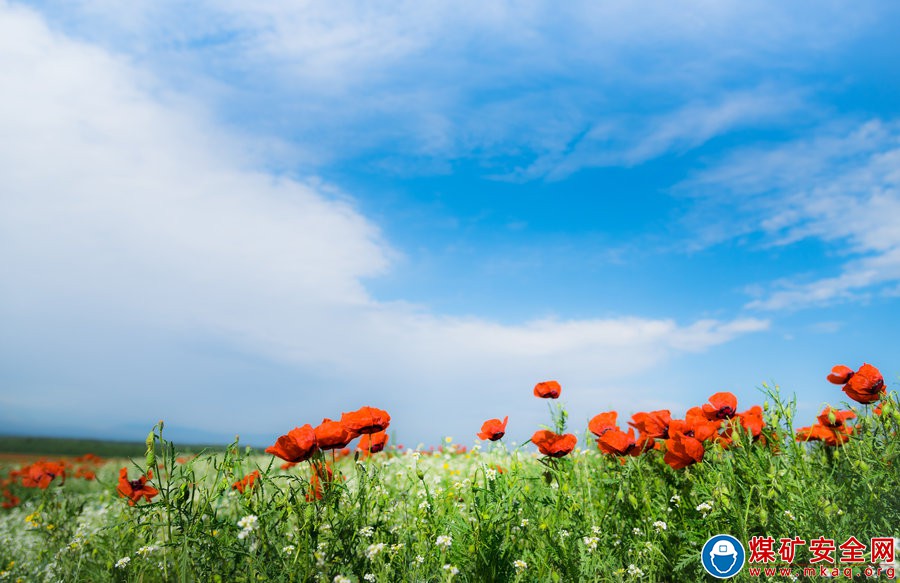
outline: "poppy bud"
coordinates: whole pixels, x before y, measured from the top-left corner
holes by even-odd
[[[147,437],[146,442],[147,447],[145,455],[145,460],[147,468],[151,468],[155,466],[156,462],[155,454],[154,441],[154,432],[151,430]]]
[[[418,468],[416,470],[416,474],[419,479],[423,481],[424,481],[424,475],[425,477],[424,471]]]

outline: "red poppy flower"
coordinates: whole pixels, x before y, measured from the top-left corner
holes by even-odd
[[[133,506],[143,498],[150,502],[152,498],[159,494],[158,490],[146,484],[148,480],[147,476],[142,476],[138,479],[129,481],[127,477],[127,468],[123,467],[120,471],[117,492],[123,497],[129,498],[129,505]],[[152,472],[151,472],[148,478],[152,478]]]
[[[7,488],[2,491],[2,497],[5,498],[4,502],[0,506],[6,509],[9,509],[19,505],[21,501],[18,497],[12,494]]]
[[[76,470],[75,475],[76,478],[81,478],[90,481],[94,480],[96,477],[95,472],[91,471],[84,467],[81,467]]]
[[[757,405],[742,413],[739,413],[736,417],[740,422],[743,428],[755,439],[759,437],[765,424],[763,418],[763,408]]]
[[[705,451],[701,441],[696,438],[680,433],[674,433],[670,438],[665,441],[666,447],[666,451],[664,455],[664,461],[674,469],[682,469],[688,466],[701,461],[704,455]]]
[[[241,479],[237,481],[233,484],[232,488],[237,490],[241,493],[243,493],[247,490],[251,490],[255,485],[256,480],[260,478],[260,474],[258,470],[254,470],[252,473],[248,474]]]
[[[848,397],[862,404],[870,404],[882,398],[885,391],[885,386],[883,378],[879,370],[875,367],[865,363],[859,370],[852,374],[842,389],[846,393]]]
[[[568,454],[573,450],[577,443],[577,439],[575,435],[571,434],[566,434],[560,435],[548,430],[539,430],[534,433],[531,440],[538,448],[540,452],[547,456],[554,457],[562,457]]]
[[[701,442],[720,439],[719,430],[721,422],[717,421],[709,421],[700,407],[693,407],[687,411],[686,416],[684,420],[670,420],[668,435],[671,437],[677,434],[681,434],[688,437],[692,437]]]
[[[729,419],[735,416],[737,405],[737,399],[731,392],[720,392],[713,395],[709,398],[709,403],[702,406],[702,410],[707,419],[712,421]]]
[[[296,427],[287,434],[279,437],[274,445],[266,449],[265,452],[276,456],[288,462],[294,463],[304,461],[313,456],[317,450],[316,435],[311,425],[307,424],[301,427]]]
[[[620,456],[630,455],[631,456],[636,456],[653,447],[653,443],[645,440],[639,442],[635,441],[634,429],[630,427],[627,434],[616,428],[606,430],[598,440],[598,448],[602,451],[608,454]]]
[[[833,367],[831,372],[827,377],[828,381],[834,384],[842,385],[848,382],[850,378],[854,375],[854,371],[848,367],[843,365],[838,365]]]
[[[612,411],[610,412],[601,413],[595,416],[589,421],[588,428],[591,432],[595,434],[598,438],[608,431],[614,429],[619,430],[616,422],[617,418],[617,412]]]
[[[855,429],[849,426],[839,428],[829,427],[817,422],[812,426],[799,429],[796,434],[796,440],[800,442],[817,441],[821,441],[830,446],[838,446],[848,441]]]
[[[306,500],[309,502],[322,499],[323,495],[323,489],[318,474],[314,471],[310,479],[310,485],[309,490],[306,494]]]
[[[64,466],[60,463],[39,461],[23,469],[22,474],[22,485],[29,488],[35,488],[46,489],[57,476],[65,477],[65,471]]]
[[[346,447],[356,436],[346,428],[342,422],[325,418],[321,424],[314,429],[316,443],[320,450],[339,449]]]
[[[310,480],[310,488],[306,495],[307,502],[323,498],[323,485],[327,489],[334,480],[333,470],[330,463],[316,463],[312,464],[312,472]]]
[[[845,422],[856,417],[855,413],[852,411],[841,411],[830,407],[826,407],[817,418],[819,423],[824,426],[837,429],[838,428],[842,428],[846,426]]]
[[[357,450],[363,452],[364,455],[383,451],[387,444],[389,437],[387,433],[382,431],[377,433],[363,435],[360,440],[357,446]]]
[[[534,388],[534,396],[541,398],[547,398],[556,399],[560,396],[561,390],[560,384],[554,380],[546,381],[536,384]]]
[[[634,414],[628,424],[638,430],[644,439],[667,439],[669,426],[671,419],[671,415],[669,410],[659,410],[650,412],[641,412]]]
[[[498,419],[489,419],[482,424],[481,432],[476,435],[479,439],[486,440],[496,441],[500,439],[504,436],[508,420],[508,416],[506,416],[502,422]]]
[[[390,416],[386,411],[371,407],[365,406],[356,411],[342,414],[340,421],[348,431],[357,435],[377,433],[386,430],[390,423]]]

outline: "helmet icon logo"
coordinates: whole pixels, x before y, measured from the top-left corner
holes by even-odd
[[[734,536],[721,534],[711,537],[705,544],[701,552],[701,561],[705,570],[714,577],[720,579],[727,579],[737,574],[744,565],[745,557],[745,551],[742,544]]]

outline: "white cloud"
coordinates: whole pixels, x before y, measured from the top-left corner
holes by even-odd
[[[291,135],[316,137],[316,149],[287,148],[281,163],[288,167],[377,157],[376,166],[410,174],[446,168],[446,162],[473,157],[499,176],[510,178],[510,169],[493,166],[514,156],[523,169],[511,177],[526,178],[561,177],[584,166],[637,163],[666,152],[688,150],[725,131],[759,122],[773,123],[796,108],[799,92],[777,80],[828,58],[830,51],[856,36],[881,15],[878,8],[840,5],[726,2],[675,3],[571,2],[564,6],[542,3],[500,2],[490,4],[398,2],[376,5],[356,2],[292,3],[211,2],[187,5],[138,0],[125,6],[106,0],[87,0],[77,3],[48,1],[47,15],[75,33],[129,54],[176,84],[201,92],[237,125],[252,119],[257,131],[290,128]]]
[[[452,412],[467,423],[484,416],[483,410],[510,406],[510,397],[551,375],[565,379],[576,403],[601,395],[626,403],[627,397],[610,393],[613,381],[637,376],[681,352],[703,350],[768,326],[765,320],[705,321],[684,325],[668,320],[627,317],[576,321],[541,320],[506,326],[484,318],[443,317],[420,306],[375,300],[366,290],[365,279],[388,274],[394,254],[374,224],[355,209],[352,200],[320,182],[304,183],[259,172],[242,140],[215,126],[197,103],[171,92],[128,60],[54,32],[31,10],[0,3],[0,256],[0,313],[8,324],[0,333],[0,343],[24,358],[14,364],[27,380],[3,386],[7,406],[82,416],[86,424],[117,415],[139,423],[151,414],[209,430],[238,429],[263,432],[351,407],[383,400],[394,405],[399,428],[423,434]],[[234,386],[197,371],[189,358],[176,359],[171,347],[193,342],[250,354],[303,372],[319,384],[263,398],[265,387]],[[481,410],[455,397],[462,390],[478,396]],[[165,373],[149,386],[143,378],[151,368]],[[181,376],[201,380],[195,384],[177,380]],[[122,399],[123,390],[140,398]]]
[[[900,204],[900,123],[874,120],[855,127],[833,127],[822,130],[820,135],[773,148],[741,151],[681,186],[678,190],[704,197],[694,221],[710,226],[700,230],[704,246],[754,232],[765,232],[770,245],[787,245],[813,237],[833,244],[842,250],[834,257],[832,273],[824,277],[806,276],[775,282],[775,290],[750,303],[748,307],[769,310],[833,304],[838,302],[866,300],[885,286],[900,281]],[[726,207],[739,209],[734,222],[707,219]]]

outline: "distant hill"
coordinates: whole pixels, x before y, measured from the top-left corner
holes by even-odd
[[[54,456],[78,456],[90,453],[103,457],[134,457],[143,456],[146,448],[145,444],[141,442],[129,442],[74,438],[21,436],[8,436],[0,435],[0,453],[15,453]],[[224,445],[176,444],[179,453],[198,453],[204,449],[217,451],[224,450]]]

